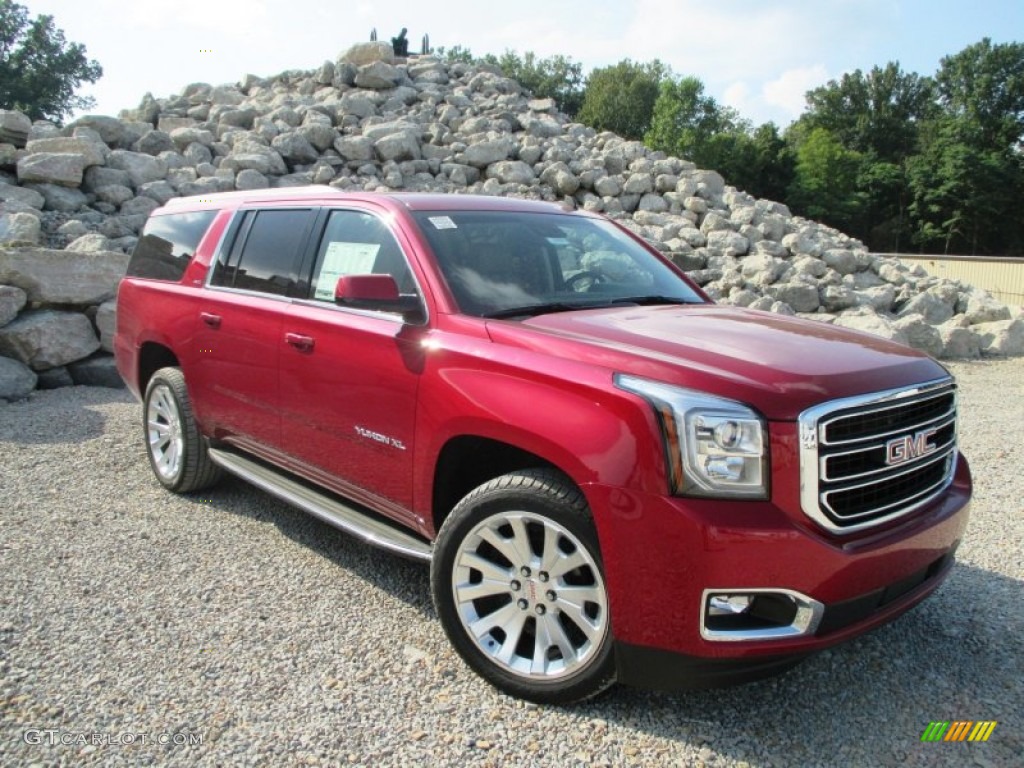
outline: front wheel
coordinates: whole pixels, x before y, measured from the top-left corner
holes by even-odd
[[[168,367],[155,371],[147,386],[143,402],[144,431],[150,463],[159,482],[167,489],[179,493],[201,490],[215,483],[220,478],[220,469],[209,457],[205,440],[194,418],[191,402],[182,372],[178,368]]]
[[[610,686],[615,679],[608,599],[595,529],[583,496],[563,475],[548,470],[524,470],[494,479],[473,491],[456,506],[439,531],[431,573],[433,596],[440,619],[455,649],[476,672],[505,693],[542,703],[568,703],[592,697]]]

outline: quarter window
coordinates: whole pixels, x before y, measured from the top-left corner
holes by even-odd
[[[132,277],[180,281],[199,243],[216,215],[216,210],[179,213],[151,217],[147,223],[130,259],[126,274]]]

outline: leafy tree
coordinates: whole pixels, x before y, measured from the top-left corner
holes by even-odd
[[[494,60],[507,76],[516,80],[536,97],[554,99],[560,110],[571,117],[578,113],[583,103],[583,82],[582,65],[561,54],[539,60],[533,52],[526,52],[521,56],[514,51],[506,50],[504,54]],[[484,57],[490,59],[495,57]]]
[[[662,80],[654,107],[650,130],[646,133],[645,142],[652,148],[676,154],[700,163],[699,156],[714,135],[735,129],[737,115],[732,109],[720,107],[714,98],[705,94],[703,84],[697,77],[684,77],[677,80],[669,78]]]
[[[916,150],[918,129],[921,122],[934,114],[934,82],[913,73],[903,73],[897,63],[890,62],[883,68],[875,67],[867,74],[857,70],[807,93],[808,109],[799,121],[812,128],[819,127],[828,130],[846,147],[857,152],[868,153],[882,162],[898,162]]]
[[[578,117],[581,122],[601,131],[612,131],[627,139],[641,139],[650,127],[661,81],[670,73],[668,67],[658,60],[642,64],[626,59],[615,65],[593,70],[587,78],[583,101]]]
[[[1024,141],[1024,43],[992,44],[988,37],[954,55],[943,58],[936,78],[941,102],[947,115],[968,119],[979,131],[977,138],[982,145],[993,149],[1014,147]]]
[[[59,123],[65,116],[78,109],[86,109],[95,103],[91,97],[75,96],[75,90],[84,82],[95,83],[102,75],[102,67],[94,60],[87,60],[84,45],[66,42],[62,29],[55,28],[52,15],[40,15],[30,22],[27,8],[9,0],[0,0],[0,108],[20,110],[32,119],[48,119]]]
[[[469,64],[474,62],[475,60],[470,49],[460,45],[456,45],[451,48],[440,46],[435,50],[435,55],[445,60],[450,63],[461,62]]]
[[[795,177],[789,189],[789,199],[796,210],[809,217],[823,221],[832,226],[849,231],[851,225],[857,221],[863,201],[859,192],[858,177],[862,162],[861,154],[845,147],[835,135],[826,129],[818,127],[812,129],[799,141],[796,152]]]
[[[646,134],[645,143],[652,148],[689,159],[701,167],[718,170],[728,182],[755,195],[782,200],[793,177],[792,157],[774,125],[769,123],[755,129],[731,108],[718,104],[714,98],[705,94],[703,83],[695,77],[683,77],[678,80],[666,79],[661,84],[650,129]]]

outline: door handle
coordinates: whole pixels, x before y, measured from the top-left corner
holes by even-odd
[[[290,332],[285,334],[285,339],[288,344],[304,352],[311,352],[314,347],[314,340],[312,337]]]
[[[220,327],[222,319],[221,316],[214,314],[205,312],[201,312],[200,317],[205,324],[212,328],[216,329]]]

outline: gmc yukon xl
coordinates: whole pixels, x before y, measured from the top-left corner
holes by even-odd
[[[950,570],[967,521],[972,481],[956,445],[956,386],[945,369],[922,353],[874,337],[790,317],[716,305],[673,264],[638,237],[606,218],[541,202],[464,196],[350,194],[315,186],[172,200],[150,216],[119,290],[115,347],[119,371],[142,405],[145,449],[157,480],[172,493],[198,492],[228,472],[376,546],[429,563],[435,610],[456,651],[485,679],[507,693],[541,702],[569,702],[595,695],[617,681],[651,687],[695,687],[755,680],[893,619],[933,592]]]

